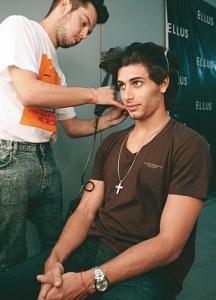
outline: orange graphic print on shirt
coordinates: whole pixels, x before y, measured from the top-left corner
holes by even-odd
[[[50,111],[48,111],[35,107],[24,107],[23,113],[20,124],[34,127],[46,130],[51,132],[56,133],[56,120],[54,112]]]
[[[59,85],[61,84],[61,79],[55,69],[52,63],[52,60],[48,58],[46,54],[42,54],[42,58],[40,67],[38,79],[43,81],[46,82]]]
[[[54,113],[55,112],[51,110],[51,111],[35,107],[24,107],[23,112],[22,118],[21,119],[20,124],[34,127],[46,130],[51,132],[56,133],[56,118]],[[52,60],[48,58],[46,54],[42,54],[42,56],[40,68],[38,78],[40,80],[48,83],[60,85],[61,83],[61,79],[55,69],[52,63]]]

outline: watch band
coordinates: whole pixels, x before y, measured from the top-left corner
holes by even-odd
[[[95,283],[94,287],[97,291],[102,292],[106,291],[109,285],[109,280],[108,280],[103,272],[100,267],[96,266],[97,267],[93,267],[93,268],[95,275]]]
[[[96,266],[94,267],[93,268],[95,272],[95,279],[100,279],[104,277],[105,275],[102,271],[100,267]]]

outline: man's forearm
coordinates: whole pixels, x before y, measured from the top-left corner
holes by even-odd
[[[23,92],[19,96],[21,101],[24,106],[28,106],[41,107],[50,109],[50,108],[54,109],[67,107],[78,106],[84,104],[91,103],[93,98],[91,91],[87,88],[81,87],[66,87],[47,83],[38,80],[34,80],[34,89],[29,88],[23,89]]]
[[[84,241],[87,235],[89,229],[94,219],[90,219],[85,215],[83,211],[77,210],[71,216],[68,220],[65,226],[59,239],[53,249],[45,265],[45,270],[49,269],[50,266],[57,262],[64,263],[72,252]],[[82,227],[82,230],[79,229]]]
[[[99,266],[100,267],[111,285],[121,281],[123,281],[133,277],[138,276],[149,271],[170,263],[171,261],[175,260],[178,254],[166,243],[164,239],[159,237],[156,237],[140,243],[130,248],[113,259]],[[94,280],[94,273],[91,268],[83,273],[84,282],[89,293],[94,293],[95,291],[93,286]]]
[[[116,92],[112,88],[108,86],[102,87],[96,89],[83,87],[68,87],[50,83],[38,79],[38,75],[31,71],[20,69],[14,66],[10,66],[9,71],[12,81],[18,97],[23,106],[29,106],[53,109],[75,106],[77,106],[89,103],[90,104],[94,104],[113,105],[123,109],[123,105],[116,100]]]
[[[156,237],[154,238],[136,245],[130,248],[112,260],[101,266],[103,270],[109,280],[111,284],[128,279],[149,271],[163,266],[170,263],[175,260],[177,256],[171,249],[167,244],[167,248],[164,242]]]

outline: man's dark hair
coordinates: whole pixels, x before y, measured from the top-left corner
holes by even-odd
[[[178,63],[176,58],[173,52],[163,47],[150,42],[144,43],[135,42],[128,46],[123,49],[119,47],[113,48],[106,52],[102,52],[101,57],[101,62],[99,67],[104,70],[108,73],[112,75],[112,83],[117,89],[117,82],[118,72],[121,67],[126,66],[133,64],[142,64],[146,69],[149,75],[149,78],[157,84],[160,85],[167,76],[170,80],[169,85],[164,95],[165,101],[165,106],[168,111],[172,110],[176,106],[175,98],[179,88],[178,79]]]
[[[71,11],[75,11],[77,9],[82,6],[86,6],[86,4],[91,3],[95,7],[97,15],[97,24],[101,24],[105,23],[108,19],[109,18],[109,14],[105,5],[104,4],[104,0],[70,0],[72,7]],[[55,9],[60,2],[62,0],[53,0],[53,1],[48,13],[47,13],[46,17]]]

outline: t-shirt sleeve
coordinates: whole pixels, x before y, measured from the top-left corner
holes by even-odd
[[[56,119],[59,121],[67,120],[71,118],[74,118],[76,115],[75,111],[73,107],[70,107],[66,108],[56,109]]]
[[[35,54],[37,50],[37,46],[36,46],[34,37],[31,33],[26,22],[24,22],[23,17],[19,16],[11,16],[6,19],[0,24],[0,34],[2,43],[0,49],[0,56],[5,58],[0,60],[0,71],[5,71],[8,66],[14,65],[22,69],[26,69],[36,73],[38,73],[38,63]]]
[[[178,150],[175,154],[172,172],[171,173],[171,177],[169,189],[169,194],[177,194],[199,198],[206,199],[208,191],[208,187],[212,172],[212,164],[211,157],[208,145],[205,139],[201,136],[197,134],[192,137],[183,144]]]
[[[103,181],[104,180],[103,171],[104,166],[106,157],[107,155],[109,142],[111,137],[111,135],[107,137],[106,137],[98,149],[96,153],[94,164],[94,165],[91,178],[97,180]]]

